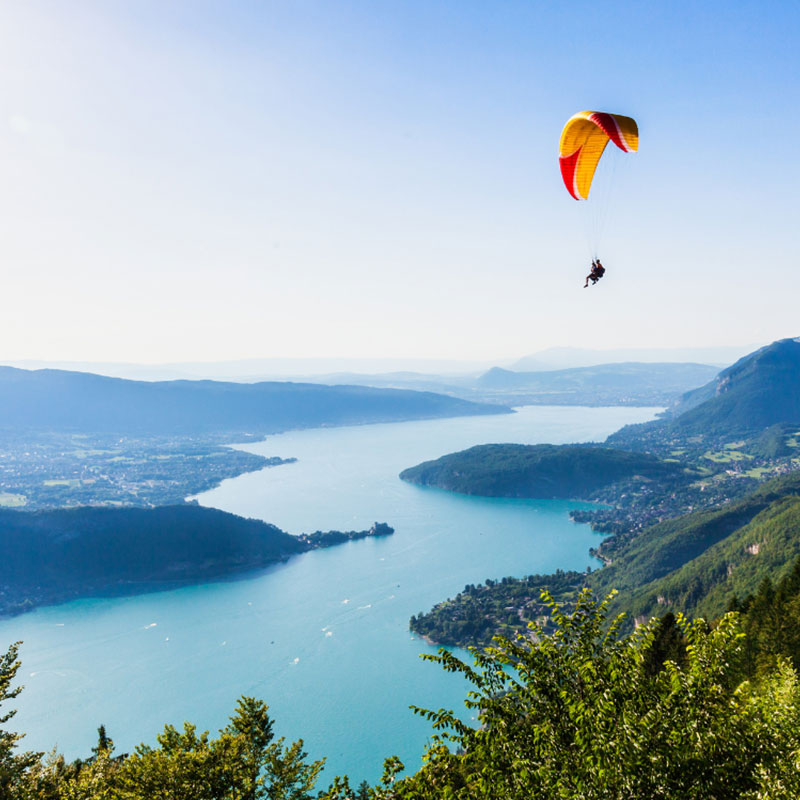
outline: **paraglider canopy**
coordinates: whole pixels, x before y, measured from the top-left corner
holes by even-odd
[[[559,160],[564,183],[571,196],[577,200],[587,200],[597,166],[609,141],[625,152],[634,152],[638,150],[638,126],[632,118],[620,115],[593,111],[584,111],[576,114],[568,120],[562,131],[559,149]]]

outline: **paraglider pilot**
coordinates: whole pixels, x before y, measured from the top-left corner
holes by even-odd
[[[589,281],[591,280],[593,285],[595,285],[605,273],[605,269],[602,265],[599,259],[593,259],[590,273],[586,277],[586,281],[583,288],[587,288]]]

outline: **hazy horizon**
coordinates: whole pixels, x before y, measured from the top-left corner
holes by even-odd
[[[449,378],[478,375],[492,368],[499,367],[510,370],[533,372],[585,367],[626,361],[702,363],[725,367],[762,346],[758,344],[735,347],[705,348],[633,348],[601,350],[579,348],[555,347],[514,358],[501,358],[478,361],[414,358],[384,358],[370,359],[348,358],[272,358],[211,361],[146,363],[37,360],[0,361],[0,366],[10,366],[28,370],[53,369],[94,373],[137,380],[207,379],[237,381],[332,378],[336,377],[402,374]]]

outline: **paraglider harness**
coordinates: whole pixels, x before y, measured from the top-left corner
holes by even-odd
[[[593,259],[592,262],[591,272],[587,275],[584,287],[586,289],[590,280],[594,286],[605,273],[605,269],[599,260]]]

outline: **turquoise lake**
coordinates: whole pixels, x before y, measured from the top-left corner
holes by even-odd
[[[0,622],[0,646],[22,639],[20,676],[25,686],[10,729],[26,733],[24,748],[48,751],[55,745],[68,757],[88,756],[102,722],[121,753],[141,742],[152,742],[165,723],[180,725],[185,719],[213,732],[225,725],[239,695],[255,695],[269,704],[277,735],[303,739],[311,758],[328,757],[323,784],[335,774],[348,773],[354,782],[378,780],[384,757],[397,754],[410,770],[416,769],[431,727],[409,710],[409,705],[463,710],[465,683],[418,656],[436,651],[408,632],[409,617],[460,591],[466,583],[565,569],[582,569],[592,562],[587,552],[601,538],[567,518],[571,502],[475,498],[411,486],[397,479],[402,469],[446,453],[489,442],[554,443],[600,440],[624,424],[651,420],[658,409],[533,407],[508,415],[295,431],[242,447],[268,456],[297,457],[297,462],[241,476],[197,497],[201,504],[268,521],[294,534],[322,529],[360,530],[383,520],[397,529],[393,536],[355,542],[309,553],[237,580],[133,597],[74,601]]]

